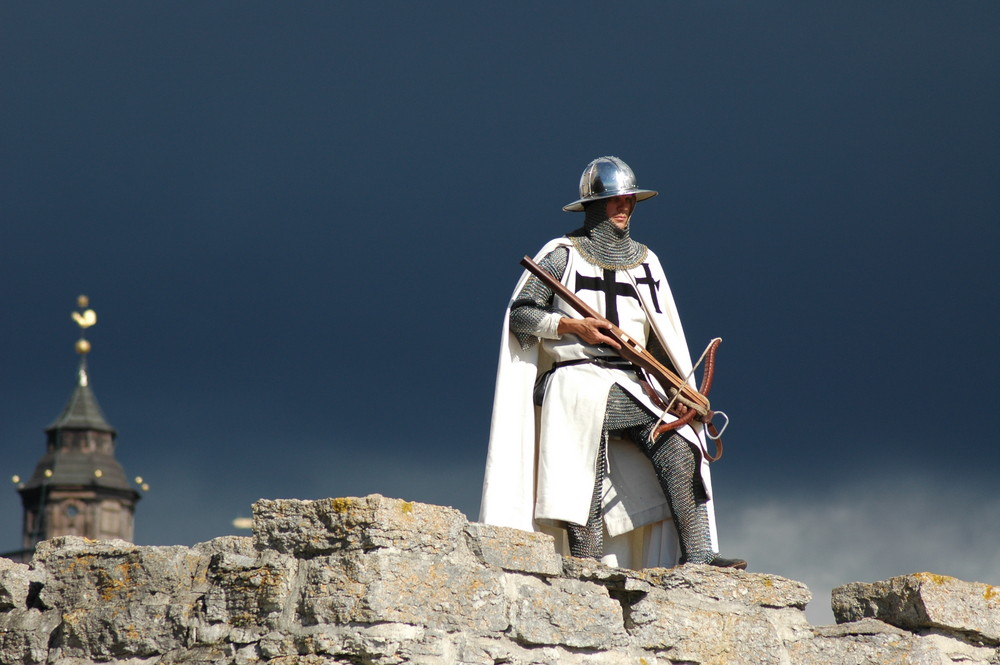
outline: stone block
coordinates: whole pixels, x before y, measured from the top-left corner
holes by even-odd
[[[209,556],[220,553],[238,554],[249,557],[255,557],[257,554],[253,537],[239,536],[223,536],[207,541],[195,544],[192,548],[198,552]]]
[[[915,649],[920,652],[938,653],[942,663],[959,663],[963,665],[997,665],[1000,661],[1000,649],[974,645],[960,639],[938,634],[930,634],[919,637],[919,646]]]
[[[553,538],[546,534],[522,531],[518,529],[475,523],[469,523],[468,528],[471,548],[483,563],[512,571],[554,576],[562,573],[562,557],[555,552]]]
[[[298,561],[292,557],[275,552],[257,552],[252,550],[254,556],[228,551],[219,551],[210,558],[207,574],[211,585],[202,600],[205,620],[210,624],[227,624],[236,629],[248,629],[256,626],[275,627],[285,608],[294,604],[293,592],[297,583]]]
[[[654,586],[642,578],[642,571],[636,571],[624,568],[612,567],[595,560],[565,556],[562,563],[563,569],[563,576],[570,579],[599,583],[609,588],[642,592],[647,592]]]
[[[876,619],[863,619],[858,621],[831,625],[820,626],[812,629],[816,637],[832,638],[849,637],[886,634],[900,636],[906,636],[911,633]]]
[[[181,648],[168,652],[152,661],[147,660],[133,659],[106,664],[108,665],[161,665],[236,665],[242,662],[236,657],[236,650],[231,644],[212,646],[194,646]],[[63,665],[63,661],[59,661],[51,665]],[[90,665],[89,660],[79,664],[80,665]],[[70,662],[65,665],[76,665],[78,664]]]
[[[43,606],[59,609],[62,621],[49,646],[55,657],[107,660],[156,656],[186,646],[192,617],[197,614],[200,595],[208,589],[206,574],[208,558],[186,547],[140,547],[121,541],[91,541],[76,537],[63,537],[40,543],[32,563],[47,577],[38,598]]]
[[[621,605],[608,595],[607,589],[600,585],[575,580],[561,579],[541,580],[536,577],[511,575],[508,579],[508,593],[512,596],[511,634],[520,644],[535,645],[559,645],[576,648],[607,649],[627,644],[628,637],[625,631]]]
[[[1000,588],[981,583],[967,582],[950,577],[928,573],[916,573],[871,583],[857,582],[835,588],[832,594],[832,606],[836,620],[840,623],[871,617],[910,631],[924,631],[930,629],[942,629],[968,635],[971,639],[994,645],[1000,644]]]
[[[5,558],[0,557],[0,613],[15,609],[25,608],[30,584],[29,565],[17,563]]]
[[[31,570],[28,565],[14,562],[5,558],[0,558],[0,663],[44,663],[47,659],[49,635],[59,622],[59,613],[53,610],[45,611],[35,597],[43,576],[37,571]]]
[[[453,665],[462,661],[455,657],[454,637],[460,638],[463,634],[400,623],[380,623],[348,626],[318,626],[300,632],[291,642],[282,645],[270,644],[261,652],[268,654],[268,658],[274,658],[275,647],[286,652],[284,657],[291,655],[335,658],[334,663],[411,663]]]
[[[93,606],[120,603],[166,604],[169,599],[207,588],[206,570],[209,558],[184,546],[141,547],[119,540],[93,541],[73,536],[65,536],[40,543],[31,564],[44,573],[47,580],[40,594],[40,601],[51,607]]]
[[[788,665],[873,665],[882,664],[903,665],[945,665],[948,661],[943,660],[940,655],[920,649],[918,639],[909,634],[896,634],[885,632],[877,632],[837,637],[819,637],[809,640],[802,640],[788,646]]]
[[[768,649],[780,649],[783,644],[812,637],[812,632],[803,610],[812,596],[803,584],[777,576],[706,566],[689,565],[666,569],[632,570],[608,567],[597,562],[566,557],[564,561],[564,575],[606,585],[612,596],[620,601],[624,610],[625,625],[637,646],[652,650],[665,650],[671,660],[706,658],[713,662],[768,662]]]
[[[455,556],[461,554],[469,556],[464,532],[469,522],[461,512],[451,508],[387,498],[374,494],[360,498],[341,498],[310,501],[288,500],[260,500],[253,505],[255,544],[259,550],[271,549],[303,558],[347,550],[368,550],[387,548]]]
[[[316,557],[300,563],[303,568],[299,614],[304,625],[324,624],[398,622],[433,628],[479,632],[505,629],[508,623],[502,571],[485,567],[475,562],[419,553],[384,550],[365,552],[357,550],[330,557]]]
[[[635,644],[640,647],[664,653],[673,662],[713,663],[731,665],[743,663],[757,665],[778,664],[783,662],[784,644],[775,626],[768,618],[765,610],[740,604],[735,601],[723,601],[704,596],[687,589],[662,589],[656,588],[631,605],[626,614],[626,626]]]
[[[48,662],[49,638],[61,621],[60,613],[54,610],[45,612],[35,609],[24,609],[18,608],[0,614],[0,663],[31,665]]]
[[[685,565],[672,568],[653,568],[635,572],[636,576],[664,590],[687,589],[705,597],[759,607],[804,609],[812,599],[812,594],[803,583],[771,574],[751,573],[735,569],[719,568],[706,565]]]

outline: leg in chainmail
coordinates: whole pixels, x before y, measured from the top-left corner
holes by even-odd
[[[707,496],[698,473],[698,458],[690,443],[676,432],[667,433],[654,442],[649,442],[649,435],[657,423],[655,417],[638,404],[626,391],[616,385],[610,390],[604,429],[612,431],[624,431],[645,453],[652,463],[659,482],[669,505],[682,549],[682,562],[708,563],[716,556],[712,549],[709,522],[706,504]]]
[[[649,436],[655,422],[634,428],[630,433],[651,461],[668,502],[679,537],[682,551],[681,563],[709,563],[717,556],[712,547],[708,514],[706,505],[707,497],[697,473],[698,459],[690,443],[683,437],[675,432],[668,432],[650,444]]]
[[[692,444],[676,432],[668,432],[651,443],[649,436],[657,424],[657,420],[618,385],[613,385],[609,393],[601,442],[597,462],[595,485],[586,526],[566,524],[572,556],[600,559],[603,554],[603,522],[602,497],[607,461],[607,443],[610,432],[621,432],[630,437],[650,459],[673,516],[673,521],[678,533],[682,552],[681,563],[704,563],[722,567],[747,568],[746,560],[721,558],[712,548],[710,526],[707,508],[708,498],[698,470],[699,458]]]
[[[596,463],[596,476],[587,524],[582,526],[570,523],[566,523],[570,552],[573,557],[599,559],[603,556],[603,527],[602,494],[607,465],[607,432],[602,437]]]
[[[602,501],[603,487],[607,466],[607,445],[610,432],[627,432],[632,428],[652,422],[654,418],[617,385],[613,385],[610,389],[606,405],[601,442],[596,464],[595,484],[586,526],[566,523],[571,556],[599,559],[603,556],[603,510]]]

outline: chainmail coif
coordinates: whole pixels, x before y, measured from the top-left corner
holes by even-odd
[[[648,248],[630,238],[630,224],[623,229],[619,229],[608,219],[606,211],[608,200],[604,199],[585,204],[584,226],[567,235],[588,262],[606,269],[619,270],[631,269],[641,264],[646,259]]]

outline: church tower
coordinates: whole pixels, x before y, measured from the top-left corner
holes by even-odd
[[[72,313],[82,331],[76,346],[80,359],[76,386],[61,414],[45,430],[47,437],[45,454],[38,463],[31,478],[18,488],[23,506],[22,547],[31,552],[39,541],[62,535],[75,535],[95,539],[133,539],[135,505],[140,496],[127,480],[124,470],[115,456],[116,432],[105,419],[89,381],[87,359],[91,346],[85,338],[86,329],[96,323],[96,314],[88,306],[87,296],[79,296],[78,306],[85,311]]]

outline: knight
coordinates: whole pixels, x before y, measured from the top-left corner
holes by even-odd
[[[658,424],[675,420],[650,393],[641,371],[618,355],[619,344],[607,334],[611,323],[620,328],[680,377],[691,377],[692,362],[670,287],[656,254],[631,237],[631,221],[637,203],[658,195],[656,191],[638,188],[633,170],[618,157],[604,156],[589,162],[579,181],[579,198],[563,207],[566,212],[584,212],[583,226],[544,245],[534,260],[604,318],[582,317],[533,274],[523,273],[509,303],[504,321],[480,517],[481,522],[551,533],[564,553],[631,568],[699,564],[746,569],[746,560],[720,556],[705,435],[697,422],[655,436]]]

